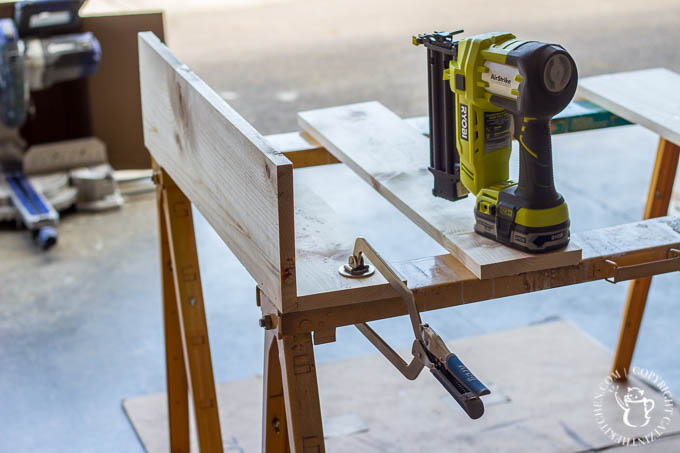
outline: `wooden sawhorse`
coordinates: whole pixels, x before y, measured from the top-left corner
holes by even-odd
[[[612,366],[611,374],[618,379],[625,377],[630,367],[651,283],[651,276],[631,281],[628,291],[616,350]],[[661,217],[667,214],[680,153],[680,147],[662,137],[659,142],[651,183],[644,211],[644,219],[649,219]]]
[[[191,203],[167,174],[154,163],[158,213],[166,360],[166,370],[170,439],[173,453],[190,452],[188,389],[194,397],[193,405],[201,452],[222,452],[222,446],[220,428],[205,312],[194,231]]]
[[[324,453],[325,449],[313,346],[334,341],[336,328],[406,314],[406,304],[379,273],[360,279],[346,279],[337,272],[352,252],[356,233],[348,232],[344,219],[315,194],[310,179],[312,168],[293,172],[294,167],[334,162],[325,152],[297,154],[279,152],[181,62],[150,32],[139,37],[140,72],[145,144],[155,160],[162,264],[171,442],[171,452],[188,451],[188,389],[193,396],[201,451],[223,451],[190,205],[197,208],[256,280],[265,338],[263,430],[263,452]],[[574,234],[570,248],[551,255],[526,255],[472,234],[470,204],[446,204],[447,209],[427,209],[432,200],[426,166],[428,142],[420,133],[378,103],[367,103],[302,113],[304,127],[335,156],[339,158],[452,252],[437,256],[418,257],[391,265],[407,283],[420,312],[606,278],[621,280],[680,270],[680,258],[668,258],[680,248],[680,219],[668,217]],[[376,169],[366,160],[379,153],[389,153],[388,166]],[[407,203],[400,200],[402,188],[415,196]],[[449,233],[437,223],[462,227]],[[418,180],[424,174],[428,183]]]
[[[677,105],[680,105],[680,75],[662,68],[646,70],[590,77],[579,82],[579,93],[583,96],[630,122],[637,123],[660,135],[657,153],[643,217],[645,220],[667,215],[680,155],[680,124]],[[625,377],[630,367],[651,283],[651,277],[633,280],[630,284],[611,373],[613,377]]]
[[[219,452],[223,451],[209,343],[190,201],[164,170],[154,163],[159,225],[168,402],[171,452],[190,452],[188,390],[195,397],[193,406],[201,452]],[[311,446],[318,448],[323,444],[320,407],[311,334],[280,335],[270,316],[262,318],[262,327],[266,328],[264,379],[265,384],[264,419],[272,421],[263,427],[264,450],[285,452],[289,443],[288,420],[293,419],[305,422],[291,425],[291,437],[307,449]],[[262,297],[258,289],[258,304]]]

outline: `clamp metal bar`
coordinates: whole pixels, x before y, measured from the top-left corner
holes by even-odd
[[[355,324],[355,327],[394,365],[407,379],[412,380],[416,379],[424,367],[423,362],[414,357],[410,363],[408,363],[395,351],[366,323]]]
[[[427,324],[423,324],[417,306],[414,294],[400,276],[375,250],[365,239],[360,237],[356,239],[353,254],[349,261],[357,266],[365,266],[363,256],[365,255],[406,303],[415,337],[412,349],[413,359],[409,364],[404,360],[372,329],[365,323],[355,324],[356,328],[409,380],[415,379],[423,368],[427,367],[433,375],[472,419],[477,419],[483,415],[484,407],[480,397],[490,393],[489,389],[477,379],[455,354],[451,352],[438,334]]]
[[[680,250],[672,248],[668,250],[668,258],[664,259],[622,266],[620,266],[613,260],[606,260],[606,262],[613,267],[613,277],[604,279],[610,283],[616,283],[622,281],[632,280],[645,277],[677,271],[680,271]]]
[[[366,255],[376,269],[379,271],[392,287],[406,303],[416,339],[422,339],[422,335],[419,328],[422,322],[413,294],[398,274],[375,250],[363,237],[356,238],[353,254],[360,259],[361,255]]]

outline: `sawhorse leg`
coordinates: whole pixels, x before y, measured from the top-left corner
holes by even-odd
[[[316,370],[311,333],[296,335],[278,335],[277,329],[265,330],[265,343],[263,405],[263,453],[324,453],[325,449]]]
[[[166,374],[170,439],[171,453],[188,453],[190,449],[189,421],[188,386],[185,370],[185,361],[181,337],[182,338],[172,270],[172,261],[163,206],[162,194],[157,193],[159,232],[161,259],[162,290],[166,364]],[[157,188],[157,192],[162,191],[160,184]]]
[[[651,277],[631,281],[629,286],[626,304],[622,320],[617,347],[611,372],[612,377],[624,379],[629,369],[634,351],[651,281]],[[680,146],[661,138],[660,140],[644,215],[644,219],[659,217],[666,215],[668,209],[680,153]]]
[[[290,453],[287,421],[285,409],[284,392],[282,377],[282,370],[280,364],[278,343],[275,332],[268,329],[265,333],[264,368],[263,379],[263,429],[262,438],[263,444],[262,451],[268,453]]]
[[[166,349],[166,358],[170,443],[172,453],[189,452],[188,390],[191,390],[201,453],[214,452],[222,453],[223,449],[203,298],[190,202],[163,169],[158,169],[156,173],[160,239]]]

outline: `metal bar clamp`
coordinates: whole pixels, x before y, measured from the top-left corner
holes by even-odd
[[[490,394],[490,390],[480,381],[473,374],[454,353],[450,351],[442,339],[429,325],[422,322],[413,293],[386,261],[382,259],[366,240],[360,237],[356,239],[352,262],[363,263],[363,256],[367,257],[373,265],[386,279],[407,305],[409,315],[415,337],[412,348],[413,358],[409,364],[404,360],[371,328],[365,323],[356,324],[357,329],[408,379],[413,381],[419,374],[426,366],[434,376],[444,387],[472,420],[479,418],[484,414],[484,406],[480,397]]]
[[[630,280],[677,271],[680,271],[680,249],[671,248],[668,252],[668,257],[665,259],[623,266],[618,265],[615,261],[609,260],[605,262],[609,264],[613,267],[613,276],[604,279],[611,283],[616,283],[622,281]]]

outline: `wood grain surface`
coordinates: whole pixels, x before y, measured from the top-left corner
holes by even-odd
[[[403,213],[457,258],[479,278],[484,279],[577,264],[581,257],[581,251],[572,244],[559,251],[543,254],[530,254],[515,250],[474,233],[473,196],[453,203],[444,199],[432,196],[432,176],[427,168],[429,160],[429,146],[428,139],[395,114],[377,102],[364,103],[303,112],[299,114],[300,127],[311,135],[340,160],[347,165]]]
[[[293,207],[293,166],[287,158],[274,150],[264,138],[217,94],[183,64],[151,33],[140,33],[139,38],[140,72],[145,145],[159,165],[171,176],[251,274],[259,286],[280,310],[286,303],[293,304],[296,296],[295,277]]]
[[[578,95],[582,96],[594,102],[629,121],[642,125],[655,132],[664,138],[680,146],[680,75],[663,67],[643,70],[608,74],[585,78],[579,81]]]

